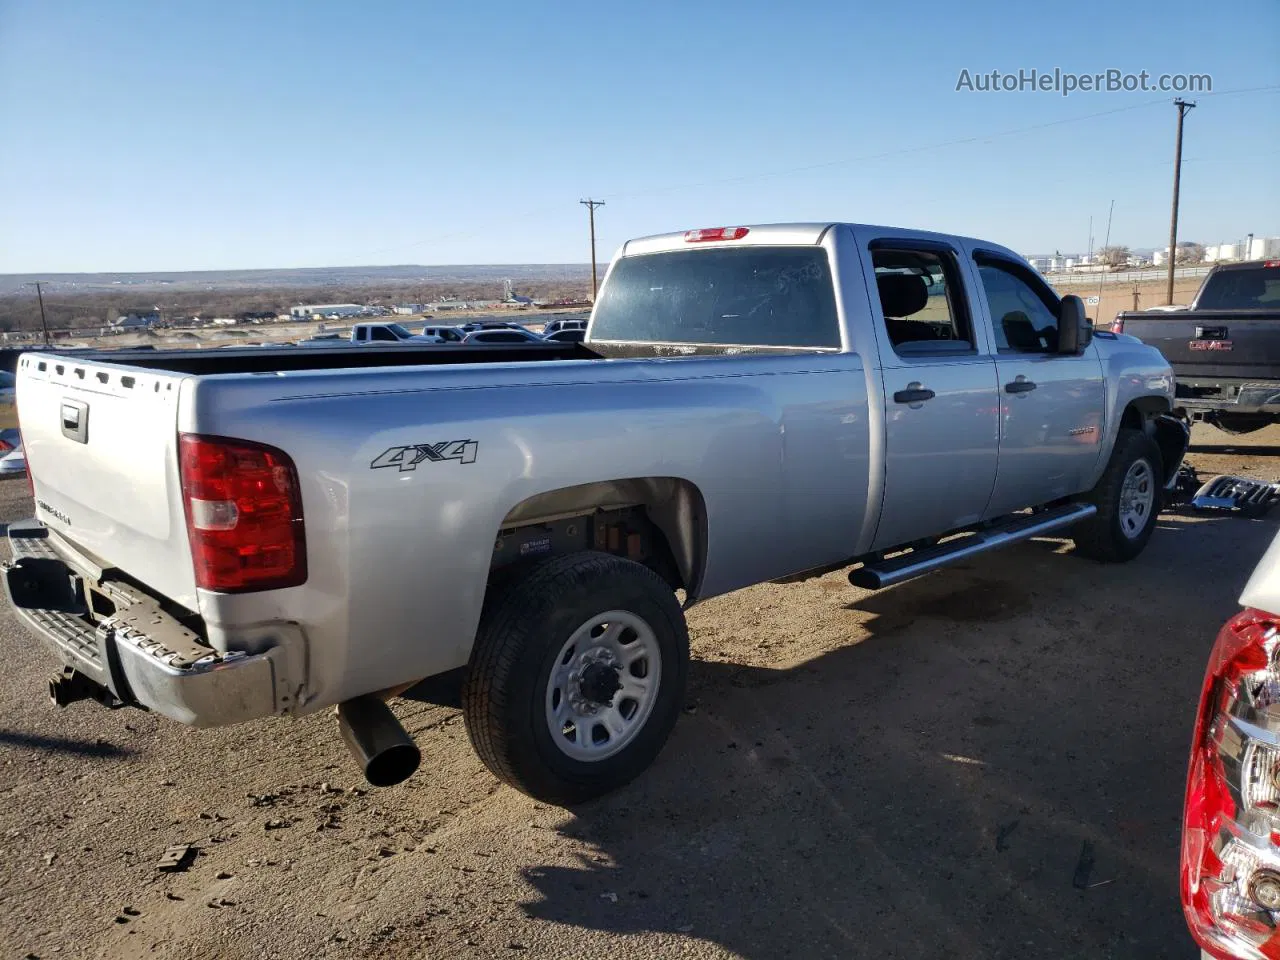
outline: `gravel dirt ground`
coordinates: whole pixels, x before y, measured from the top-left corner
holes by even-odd
[[[793,586],[764,585],[705,603],[690,613],[695,655],[686,711],[657,765],[625,791],[573,811],[544,806],[494,782],[471,752],[457,709],[420,699],[399,701],[395,709],[425,750],[423,769],[403,786],[366,790],[327,716],[195,732],[139,711],[47,707],[43,690],[55,663],[4,608],[0,615],[0,930],[5,956],[50,958],[597,957],[1194,957],[1176,894],[1179,819],[1190,726],[1208,649],[1280,517],[1257,521],[1166,514],[1147,552],[1129,566],[1103,567],[1073,557],[1063,541],[1037,541],[873,595],[850,587],[841,572]],[[1201,470],[1280,479],[1280,428],[1239,439],[1197,428],[1191,461]],[[29,515],[25,481],[0,481],[0,522]],[[161,852],[179,842],[199,849],[186,873],[157,872]]]

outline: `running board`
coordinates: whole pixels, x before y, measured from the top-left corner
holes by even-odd
[[[852,585],[869,589],[881,589],[915,577],[965,558],[1064,528],[1094,515],[1097,511],[1093,504],[1070,504],[1039,513],[1021,515],[963,537],[928,548],[912,551],[884,560],[868,563],[850,572],[848,579]]]

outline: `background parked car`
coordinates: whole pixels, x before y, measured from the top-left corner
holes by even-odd
[[[554,342],[584,342],[586,334],[585,329],[578,328],[576,329],[561,329],[545,335],[543,339]]]
[[[448,343],[461,343],[466,334],[465,332],[454,326],[433,326],[429,325],[423,327],[421,334],[422,336],[438,338],[440,341]]]
[[[559,319],[548,322],[543,329],[544,336],[564,330],[581,330],[585,331],[588,323],[587,319]]]
[[[478,330],[468,333],[463,341],[464,345],[476,343],[483,344],[506,343],[545,342],[543,337],[522,328],[502,328]]]

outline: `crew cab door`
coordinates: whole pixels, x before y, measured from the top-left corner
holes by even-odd
[[[977,302],[965,285],[961,250],[952,244],[895,230],[871,235],[855,228],[868,284],[883,380],[885,415],[883,500],[873,549],[883,549],[942,534],[980,520],[997,474],[997,397],[995,365],[984,329],[976,322]]]
[[[1001,401],[999,462],[995,486],[985,514],[989,518],[1085,491],[1102,450],[1105,389],[1101,362],[1091,342],[1080,355],[1057,354],[1058,298],[1030,268],[1003,255],[977,250],[973,258],[993,336]]]

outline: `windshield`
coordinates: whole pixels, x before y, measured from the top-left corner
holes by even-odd
[[[612,269],[594,314],[593,340],[605,341],[831,348],[840,347],[840,338],[832,279],[825,250],[814,247],[738,247],[729,249],[677,251],[622,258]]]
[[[407,338],[412,336],[409,330],[398,324],[394,323],[384,325],[386,329],[394,333],[398,338]]]
[[[1208,278],[1196,305],[1199,310],[1280,310],[1280,267],[1261,264],[1255,267],[1223,270],[1213,274]]]

